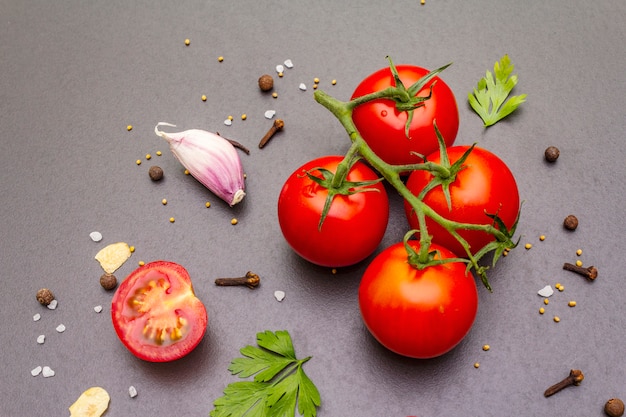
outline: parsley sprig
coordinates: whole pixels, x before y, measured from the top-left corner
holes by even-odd
[[[523,94],[507,98],[517,83],[518,79],[517,75],[511,75],[514,69],[514,65],[512,64],[508,55],[504,55],[499,62],[494,63],[494,74],[487,70],[486,76],[479,81],[476,88],[468,94],[469,103],[474,110],[482,119],[485,127],[491,126],[514,111],[526,98],[526,94]]]
[[[312,357],[297,359],[290,335],[287,331],[266,331],[257,334],[257,347],[249,345],[241,349],[242,358],[235,358],[228,368],[231,373],[244,379],[254,375],[253,381],[240,381],[229,384],[224,391],[224,395],[214,401],[214,409],[210,413],[210,417],[293,417],[297,408],[300,415],[304,417],[316,417],[316,409],[321,403],[320,395],[316,387],[301,367]]]

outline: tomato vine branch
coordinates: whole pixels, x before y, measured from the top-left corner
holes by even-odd
[[[479,264],[480,259],[488,253],[495,251],[493,264],[505,248],[512,248],[518,245],[511,240],[515,225],[510,232],[494,214],[492,224],[477,224],[456,222],[443,217],[421,200],[428,189],[416,196],[408,189],[402,180],[402,174],[414,170],[428,170],[438,179],[429,189],[441,184],[447,191],[447,186],[453,181],[455,174],[463,168],[462,164],[467,155],[451,166],[447,161],[447,155],[441,161],[445,163],[437,164],[426,160],[422,163],[405,165],[391,165],[382,160],[368,145],[359,132],[352,118],[353,110],[358,106],[373,100],[388,99],[404,101],[409,91],[417,93],[412,85],[408,90],[401,84],[394,86],[344,102],[337,99],[320,90],[315,90],[314,99],[331,112],[340,122],[350,137],[352,144],[344,159],[339,165],[332,183],[336,185],[344,180],[357,154],[368,162],[411,205],[418,219],[419,228],[420,252],[410,258],[415,267],[421,268],[436,264],[430,249],[431,237],[428,233],[425,218],[429,217],[443,227],[458,240],[465,250],[469,269],[473,269],[480,277],[486,288],[492,291],[486,275],[487,267]],[[474,230],[487,232],[497,239],[473,254],[466,240],[461,237],[457,230]],[[422,86],[436,74],[448,66],[445,66],[426,75],[427,81],[418,81]],[[441,151],[445,154],[445,146],[435,123],[434,127],[438,135]],[[467,154],[473,150],[472,146]]]

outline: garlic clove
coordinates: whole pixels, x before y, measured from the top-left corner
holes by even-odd
[[[173,133],[167,133],[159,130],[159,126],[176,126],[168,123],[160,122],[155,127],[155,133],[169,142],[171,152],[189,172],[195,178],[212,192],[232,206],[240,202],[245,197],[244,184],[244,178],[242,166],[238,153],[230,142],[216,134],[204,130],[194,129]]]

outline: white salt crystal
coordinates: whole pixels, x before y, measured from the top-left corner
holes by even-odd
[[[265,118],[270,119],[272,119],[276,113],[276,111],[274,110],[267,110],[264,114]]]
[[[305,84],[304,83],[300,83],[299,88],[300,90],[305,91],[307,90],[307,88]]]
[[[135,398],[138,394],[138,393],[135,387],[134,386],[130,386],[128,390],[129,394],[129,395],[131,398]]]
[[[282,65],[277,65],[276,67],[276,71],[277,73],[281,73],[284,72],[284,66]]]
[[[53,370],[48,366],[44,366],[42,370],[42,374],[44,378],[46,378],[51,377],[55,375],[55,371]]]
[[[285,292],[280,290],[278,290],[274,292],[274,296],[276,299],[276,300],[280,302],[281,301],[285,298]]]
[[[288,59],[284,61],[284,63],[285,67],[289,68],[293,68],[293,64],[291,60],[292,59]]]
[[[37,338],[37,343],[39,344],[43,344],[45,341],[45,335],[39,335]]]
[[[37,376],[42,372],[42,368],[41,366],[37,366],[37,367],[31,370],[31,375],[33,376]]]
[[[233,125],[232,124],[232,120],[231,119],[228,119],[224,120],[224,125],[229,126]]]
[[[38,313],[33,316],[33,321],[39,321],[41,319],[41,315]]]
[[[94,242],[98,242],[102,240],[103,237],[101,233],[97,231],[93,231],[95,232],[91,232],[89,236]]]
[[[546,285],[545,287],[538,291],[538,294],[543,297],[549,297],[553,295],[554,291],[550,285]]]
[[[98,305],[94,307],[94,311],[97,313],[100,313],[103,309],[104,308],[100,305]]]
[[[60,333],[64,332],[66,329],[65,325],[61,324],[60,324],[56,327],[56,331]]]
[[[47,306],[48,309],[53,310],[58,306],[58,301],[55,299],[51,301]]]

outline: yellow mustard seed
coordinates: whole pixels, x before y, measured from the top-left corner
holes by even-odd
[[[201,98],[202,101],[206,101],[207,100],[207,96],[206,95],[202,95]]]
[[[146,160],[150,160],[152,156],[150,155],[152,154],[146,154],[146,157],[145,155]]]
[[[333,79],[331,82],[332,85],[336,85],[337,81],[336,79]]]
[[[186,175],[190,175],[190,173],[186,168],[184,171],[185,176]]]
[[[337,269],[336,268],[332,268],[331,271],[331,272],[334,276],[337,272]]]
[[[247,118],[247,116],[245,113],[241,115],[241,119],[244,120],[248,119]]]
[[[161,156],[162,154],[162,152],[161,151],[157,151],[156,154],[157,156]]]
[[[211,203],[207,201],[205,204],[206,209],[207,208],[211,207]]]
[[[131,125],[127,125],[127,131],[131,131],[133,128],[133,126]]]
[[[578,249],[576,252],[576,255],[581,256],[582,254],[582,249]]]
[[[562,285],[561,285],[557,288],[560,292],[564,291],[565,287]]]
[[[489,351],[490,349],[490,345],[486,344],[485,345],[484,344],[482,348],[483,350],[484,351]]]
[[[273,98],[277,98],[278,96],[279,95],[275,92],[273,92],[272,95]]]
[[[224,58],[223,56],[219,56],[218,58],[218,62],[223,62]]]
[[[530,249],[532,248],[532,244],[528,243],[525,244],[525,249],[529,250]]]
[[[558,323],[560,322],[560,318],[558,316],[554,316],[553,321],[554,319],[554,322]]]
[[[232,115],[229,115],[227,118],[227,119],[232,121],[234,119]]]
[[[420,0],[421,5],[424,5],[425,4],[425,0]]]
[[[583,264],[583,262],[579,260],[577,260],[576,263],[577,266],[581,267]]]
[[[315,84],[319,84],[320,80],[319,78],[315,77],[313,81]]]
[[[545,312],[545,308],[541,307],[539,310],[539,314],[544,314]]]
[[[139,159],[137,159],[136,162],[137,165],[141,165],[141,160]]]
[[[278,72],[277,76],[282,78],[284,74],[283,72]]]
[[[239,221],[235,218],[233,218],[232,217],[231,222],[232,225],[236,225],[238,222]]]
[[[175,222],[175,218],[174,217],[170,217],[169,220],[170,223],[174,223]]]
[[[476,362],[475,362],[473,366],[474,366],[474,368],[478,369],[480,367],[480,363]]]
[[[547,298],[544,299],[544,304],[547,305],[549,304],[549,299]]]
[[[568,305],[570,307],[575,307],[577,305],[576,301],[572,301],[574,300],[570,301],[569,300]]]
[[[313,89],[317,89],[318,88],[318,84],[313,84]]]
[[[144,266],[145,264],[145,262],[143,261],[139,261],[138,264],[140,266]]]
[[[190,39],[185,39],[184,44],[187,46],[191,45],[190,44]]]
[[[135,248],[134,246],[130,246],[129,249],[130,252],[133,253],[135,252]]]
[[[540,235],[539,239],[540,241],[544,241],[546,237],[545,235]]]
[[[167,199],[163,198],[161,201],[162,205],[167,205],[168,202]]]

